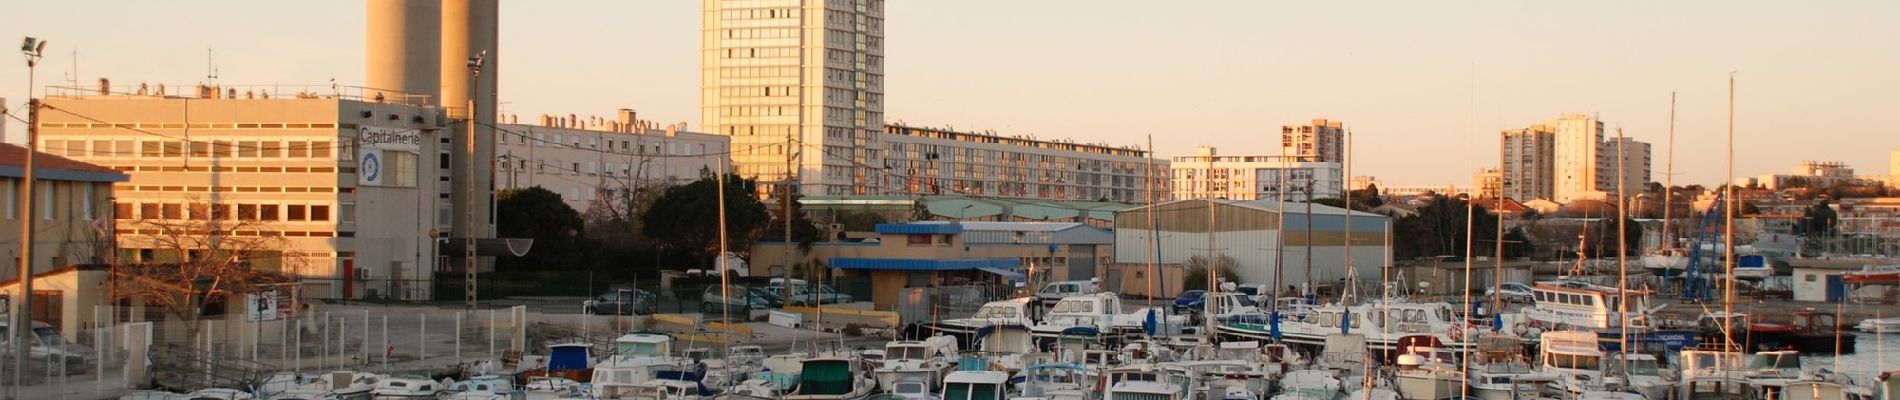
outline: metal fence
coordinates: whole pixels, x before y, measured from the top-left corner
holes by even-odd
[[[971,317],[985,303],[1008,298],[1015,288],[1005,285],[979,284],[967,284],[954,286],[905,288],[900,290],[895,310],[900,316],[900,325],[918,322]]]

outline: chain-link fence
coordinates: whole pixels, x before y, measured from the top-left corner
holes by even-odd
[[[1008,298],[1015,288],[1005,285],[979,284],[966,284],[953,286],[905,288],[900,290],[895,310],[900,316],[899,326],[919,322],[971,317],[985,303]]]

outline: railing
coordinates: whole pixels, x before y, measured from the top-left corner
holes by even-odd
[[[434,105],[433,96],[407,93],[397,90],[331,84],[325,85],[180,85],[176,86],[139,84],[135,86],[128,85],[99,87],[53,86],[45,87],[47,98],[154,98],[177,99],[332,99],[427,106]]]

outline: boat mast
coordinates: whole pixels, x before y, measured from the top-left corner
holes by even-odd
[[[1671,200],[1674,194],[1673,185],[1673,150],[1677,93],[1672,91],[1667,143],[1666,166],[1664,190],[1662,197],[1663,219],[1662,235],[1664,240],[1664,248],[1673,249],[1677,247],[1671,228]]]
[[[1352,253],[1354,244],[1352,227],[1353,213],[1352,193],[1353,189],[1350,183],[1350,175],[1352,164],[1352,131],[1348,128],[1344,134],[1344,160],[1341,177],[1345,210],[1343,214],[1344,226],[1343,260],[1346,269],[1346,287],[1341,288],[1341,302],[1349,306],[1357,301],[1357,295],[1358,275],[1352,261]]]
[[[1728,84],[1727,125],[1727,148],[1725,180],[1723,199],[1724,235],[1724,276],[1724,296],[1723,303],[1725,316],[1732,316],[1733,304],[1732,300],[1733,294],[1734,240],[1733,218],[1735,211],[1733,155],[1734,155],[1734,77],[1731,71]],[[1725,335],[1724,351],[1737,351],[1730,335]]]
[[[1627,371],[1627,356],[1630,352],[1628,338],[1629,332],[1627,272],[1627,253],[1628,249],[1626,223],[1628,216],[1627,207],[1629,203],[1626,191],[1625,172],[1626,157],[1624,151],[1625,137],[1623,131],[1619,126],[1617,130],[1617,197],[1619,202],[1617,227],[1618,231],[1618,251],[1617,255],[1619,268],[1618,283],[1618,301],[1619,325],[1621,329],[1619,340],[1620,352],[1625,355],[1619,358],[1622,367]]]
[[[1152,135],[1148,135],[1148,154],[1144,162],[1145,169],[1144,173],[1143,198],[1148,204],[1146,215],[1148,223],[1149,236],[1153,237],[1158,235],[1159,231],[1156,226],[1154,210],[1158,203],[1154,200],[1153,183],[1153,176],[1154,166],[1152,161],[1153,149]],[[1156,247],[1143,246],[1147,252],[1147,279],[1148,287],[1147,294],[1150,299],[1156,298],[1160,291],[1156,284]]]
[[[1273,285],[1270,289],[1274,292],[1279,292],[1284,270],[1285,222],[1285,206],[1287,182],[1288,178],[1287,170],[1288,166],[1286,146],[1283,144],[1280,148],[1279,167],[1276,172],[1277,176],[1275,195],[1277,202],[1275,212],[1277,225],[1275,235],[1276,242],[1275,252]],[[1270,315],[1277,315],[1278,295],[1268,295]]]
[[[1472,349],[1470,345],[1471,341],[1465,338],[1463,334],[1472,311],[1471,307],[1470,282],[1471,271],[1473,266],[1472,262],[1473,250],[1472,242],[1473,236],[1473,226],[1475,219],[1475,202],[1467,199],[1466,247],[1464,257],[1463,302],[1461,316],[1462,321],[1453,321],[1452,329],[1460,331],[1460,346],[1463,351],[1463,357],[1461,357],[1461,377],[1468,377]],[[1461,398],[1468,398],[1468,385],[1461,385]]]
[[[732,299],[730,295],[729,274],[727,263],[727,231],[725,201],[725,165],[721,162],[718,175],[716,176],[717,210],[718,224],[717,229],[718,237],[718,246],[717,269],[720,275],[721,295],[721,305],[722,322],[730,323],[730,303]],[[730,354],[730,337],[722,333],[720,337],[726,354]],[[749,292],[744,305],[750,306]],[[729,333],[729,325],[724,325],[728,328],[721,331]]]
[[[1204,335],[1209,337],[1210,343],[1214,332],[1214,323],[1215,295],[1220,290],[1215,247],[1216,241],[1215,232],[1218,197],[1213,190],[1216,155],[1210,150],[1207,159],[1207,170],[1205,176],[1208,180],[1207,195],[1206,199],[1208,210],[1207,217],[1206,244],[1207,248],[1204,264],[1205,271],[1207,275],[1207,286],[1203,297]]]

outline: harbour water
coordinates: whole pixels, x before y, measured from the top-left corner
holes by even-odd
[[[1824,355],[1803,356],[1803,366],[1810,368],[1824,368],[1847,374],[1860,384],[1870,384],[1879,372],[1900,369],[1900,334],[1889,333],[1885,334],[1862,333],[1856,333],[1856,353],[1838,356]]]

